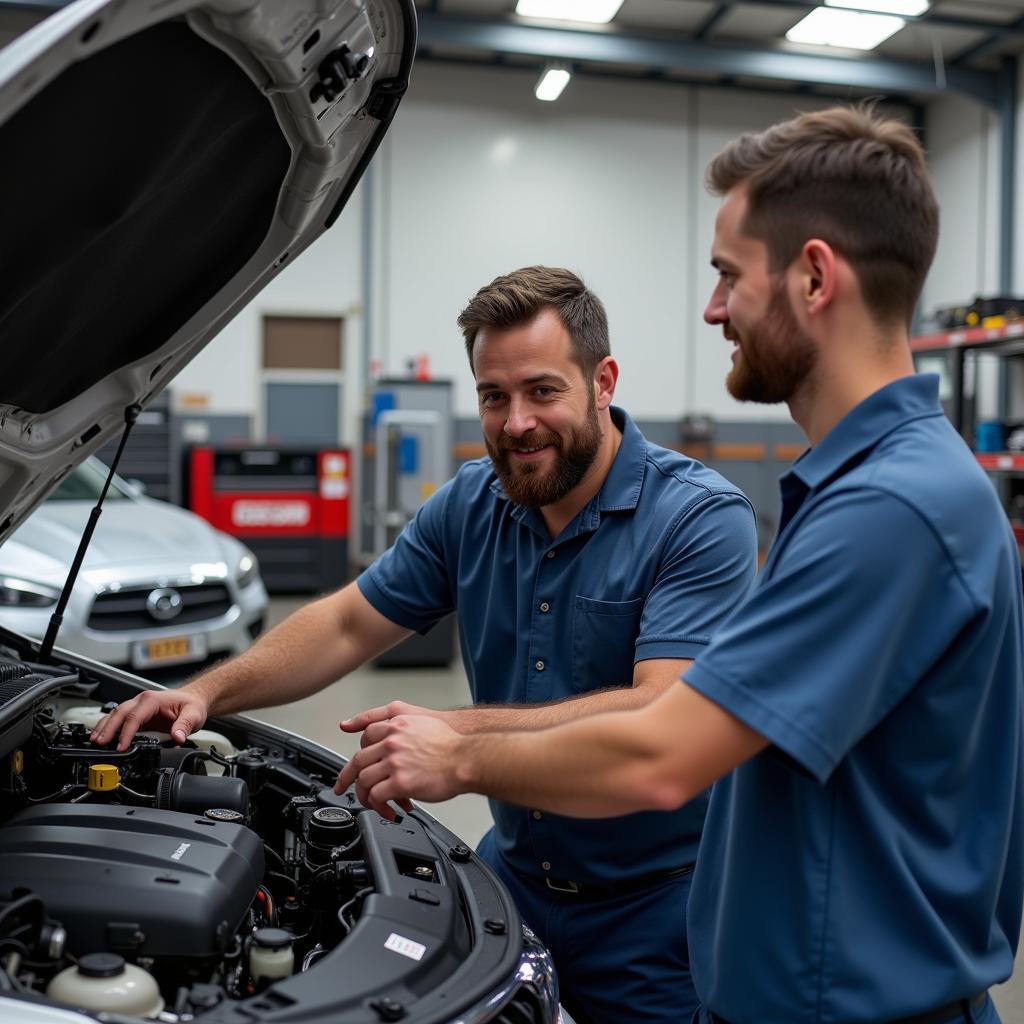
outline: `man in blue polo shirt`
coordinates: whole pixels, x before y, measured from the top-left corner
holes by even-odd
[[[757,561],[753,509],[736,488],[700,463],[647,442],[625,412],[611,405],[617,379],[603,306],[575,274],[558,269],[533,266],[499,278],[478,292],[459,318],[474,375],[489,457],[468,463],[423,506],[393,546],[353,584],[295,614],[244,655],[173,692],[143,695],[122,705],[97,728],[94,739],[105,743],[120,730],[123,748],[141,722],[162,716],[179,741],[213,715],[279,704],[318,690],[414,631],[425,631],[450,612],[457,612],[462,653],[473,699],[487,706],[436,712],[397,703],[363,713],[344,726],[350,730],[396,714],[432,715],[466,734],[494,729],[534,730],[599,711],[638,707],[670,688],[748,591]],[[480,851],[504,878],[527,921],[552,950],[563,1002],[580,1024],[676,1023],[682,1010],[696,1005],[687,956],[684,910],[708,797],[696,792],[686,806],[673,812],[641,811],[625,821],[583,821],[493,801],[494,824]]]
[[[372,725],[340,784],[354,780],[365,803],[416,796],[429,800],[470,789],[562,814],[607,815],[678,806],[716,780],[689,907],[690,943],[702,1024],[991,1024],[999,1019],[986,990],[1011,974],[1021,921],[1024,868],[1024,766],[1022,740],[1024,637],[1018,550],[991,483],[940,410],[936,377],[914,375],[906,331],[937,241],[938,213],[920,147],[910,129],[866,111],[837,108],[803,116],[733,142],[710,164],[707,181],[721,197],[711,259],[720,276],[704,316],[735,346],[727,386],[739,400],[786,403],[812,445],[783,479],[780,532],[753,592],[675,688],[641,709],[592,717],[538,733],[458,736],[439,723],[408,716]]]

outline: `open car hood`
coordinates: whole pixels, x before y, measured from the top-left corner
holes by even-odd
[[[0,51],[0,197],[5,244],[0,286],[0,543],[74,466],[125,427],[126,410],[149,402],[239,310],[336,219],[385,132],[407,85],[415,44],[413,0],[77,0]]]

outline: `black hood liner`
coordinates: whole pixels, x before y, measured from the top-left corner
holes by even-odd
[[[0,402],[39,413],[54,409],[115,370],[156,350],[233,276],[260,246],[270,227],[280,187],[289,167],[290,151],[269,102],[232,59],[193,33],[183,21],[156,25],[68,68],[0,129],[3,265],[0,269]]]

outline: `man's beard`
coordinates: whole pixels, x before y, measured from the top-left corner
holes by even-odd
[[[581,425],[573,428],[565,441],[556,434],[534,430],[515,439],[503,432],[496,445],[486,438],[486,446],[496,473],[507,497],[515,504],[531,508],[538,508],[553,504],[563,498],[579,484],[594,461],[600,448],[602,437],[595,401],[591,393],[586,417]],[[550,444],[554,449],[554,464],[547,468],[538,463],[513,461],[510,452],[538,447]]]
[[[784,284],[781,280],[773,288],[766,311],[759,323],[739,339],[739,355],[726,379],[726,388],[736,400],[767,404],[788,402],[805,383],[817,363],[817,351],[810,336],[802,331],[792,310]],[[726,336],[736,341],[739,336],[726,331]]]

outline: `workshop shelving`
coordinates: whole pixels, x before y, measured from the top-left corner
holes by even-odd
[[[942,394],[944,410],[968,444],[974,447],[977,426],[976,395],[978,373],[968,374],[968,359],[983,356],[995,357],[1001,361],[1000,388],[998,399],[998,418],[1003,424],[1024,422],[1024,320],[1014,320],[1004,324],[961,328],[911,338],[911,349],[919,369],[939,369],[943,380]],[[1010,519],[1024,555],[1024,451],[976,451],[979,465],[989,473]],[[940,357],[941,361],[937,366],[935,357]]]

